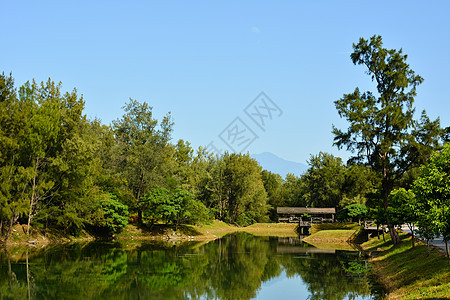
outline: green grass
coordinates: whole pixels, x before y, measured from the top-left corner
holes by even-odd
[[[360,226],[356,223],[332,223],[328,224],[313,224],[310,230],[311,235],[302,239],[309,244],[318,248],[324,249],[347,250],[349,251],[354,250],[359,250],[358,246],[350,242],[355,238],[360,230]]]
[[[374,264],[374,271],[382,285],[388,293],[388,299],[413,299],[436,298],[450,298],[450,265],[444,256],[442,251],[432,248],[430,255],[428,256],[427,246],[423,243],[419,243],[416,247],[412,248],[411,243],[411,238],[407,235],[401,234],[401,244],[394,246],[390,243],[390,236],[386,234],[386,242],[381,239],[374,238],[363,244],[363,248],[369,250],[377,250],[382,252],[370,261]]]
[[[353,231],[361,229],[360,228],[360,226],[356,223],[325,223],[323,224],[313,224],[310,230],[310,234],[314,234],[320,231],[327,230],[349,230]]]
[[[311,240],[315,239],[326,240],[333,240],[337,239],[338,240],[342,240],[346,241],[350,239],[350,237],[354,234],[355,230],[345,230],[337,229],[335,230],[322,230],[315,233],[305,238],[305,240],[309,239]]]
[[[204,236],[213,235],[217,237],[220,237],[232,232],[241,231],[249,233],[258,236],[275,236],[288,237],[297,236],[296,229],[297,224],[277,223],[256,223],[249,226],[243,227],[239,227],[233,226],[223,222],[215,220],[212,224],[205,225],[199,226],[195,226]]]
[[[297,236],[296,230],[296,224],[274,223],[258,223],[245,227],[239,227],[227,224],[221,221],[214,220],[212,223],[199,226],[189,225],[180,225],[176,231],[174,225],[157,224],[147,227],[138,227],[134,225],[129,225],[120,233],[116,235],[116,238],[121,239],[135,240],[142,239],[160,239],[171,238],[203,240],[210,240],[225,236],[230,233],[238,231],[243,231],[258,236],[275,236],[288,237]]]
[[[294,237],[298,235],[296,231],[297,224],[293,223],[256,223],[249,226],[240,228],[237,230],[250,233],[257,236],[268,236],[289,237]]]

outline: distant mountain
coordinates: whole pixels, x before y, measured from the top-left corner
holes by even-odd
[[[289,173],[299,176],[303,174],[308,168],[306,164],[290,161],[283,159],[270,152],[265,152],[263,153],[249,155],[253,158],[258,161],[262,168],[271,172],[274,173],[280,174],[283,178]]]

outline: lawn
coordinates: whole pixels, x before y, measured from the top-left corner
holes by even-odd
[[[388,293],[388,299],[414,299],[437,298],[450,298],[450,265],[441,250],[432,247],[430,255],[428,255],[427,245],[421,242],[413,248],[411,245],[411,237],[405,234],[401,234],[401,244],[394,246],[390,243],[390,236],[386,234],[386,242],[381,239],[374,238],[363,244],[362,247],[369,251],[379,250],[381,252],[372,259],[373,269],[378,278],[380,283]]]

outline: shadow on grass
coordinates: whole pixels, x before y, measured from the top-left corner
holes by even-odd
[[[413,248],[411,244],[411,237],[405,233],[400,236],[401,240],[399,244],[391,247],[380,254],[379,263],[383,271],[383,275],[387,290],[391,292],[400,287],[404,287],[408,286],[408,290],[413,291],[417,289],[425,289],[427,294],[421,296],[427,297],[437,292],[440,288],[444,288],[441,284],[448,282],[449,274],[449,268],[445,258],[441,257],[439,249],[432,249],[429,256],[427,247],[424,243],[417,244]],[[387,246],[391,245],[390,240],[382,245],[376,247]]]

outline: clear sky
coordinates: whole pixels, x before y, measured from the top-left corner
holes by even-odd
[[[349,58],[353,43],[376,34],[382,35],[385,47],[403,49],[413,70],[426,79],[419,88],[416,103],[418,112],[425,109],[432,118],[440,117],[444,126],[450,126],[450,105],[448,89],[450,82],[450,1],[141,1],[5,1],[1,2],[0,72],[12,73],[17,86],[33,78],[40,81],[50,78],[62,82],[66,91],[76,87],[86,102],[86,114],[91,118],[97,117],[107,124],[123,115],[122,107],[129,97],[150,103],[158,120],[170,110],[175,123],[173,138],[189,140],[195,148],[213,142],[218,148],[227,149],[220,135],[226,140],[231,137],[223,130],[245,125],[258,137],[247,144],[241,143],[249,153],[271,152],[285,159],[304,163],[311,155],[323,150],[347,159],[349,154],[332,146],[331,124],[346,129],[346,122],[340,119],[332,102],[359,87],[363,90],[375,88],[362,66],[354,66]],[[243,110],[258,96],[263,91],[279,108],[261,129]]]

